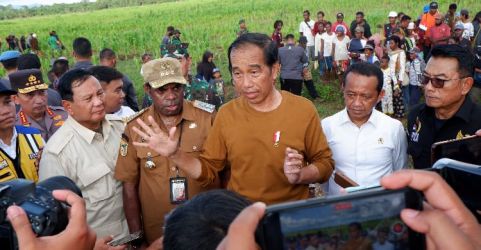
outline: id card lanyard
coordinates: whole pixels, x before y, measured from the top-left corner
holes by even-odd
[[[187,179],[184,177],[180,177],[180,172],[178,166],[175,166],[175,177],[171,177],[169,180],[170,186],[170,202],[173,204],[181,204],[188,200],[188,188]],[[182,136],[184,120],[183,119],[180,123],[179,148],[182,141]]]

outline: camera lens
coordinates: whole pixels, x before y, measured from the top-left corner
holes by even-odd
[[[37,186],[42,187],[50,191],[56,190],[60,189],[69,190],[75,193],[81,197],[82,197],[82,195],[81,191],[78,187],[72,180],[67,177],[63,176],[55,176],[38,183]]]

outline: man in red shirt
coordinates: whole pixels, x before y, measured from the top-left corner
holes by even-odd
[[[443,21],[443,16],[439,13],[434,14],[435,20],[435,25],[429,29],[427,33],[427,37],[431,43],[432,47],[437,45],[446,44],[448,43],[448,40],[451,35],[451,27],[445,23]]]
[[[347,36],[351,37],[351,33],[350,30],[347,25],[343,20],[344,18],[344,14],[342,13],[337,13],[336,17],[337,19],[337,21],[333,23],[332,22],[331,30],[332,32],[336,32],[336,29],[339,25],[343,26]]]

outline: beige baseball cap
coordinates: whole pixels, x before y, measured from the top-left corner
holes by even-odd
[[[183,75],[180,62],[176,59],[172,58],[163,58],[159,59],[152,60],[146,63],[142,67],[142,74],[145,82],[148,82],[152,88],[159,88],[170,83],[188,84]]]

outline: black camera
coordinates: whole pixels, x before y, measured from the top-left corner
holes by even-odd
[[[23,208],[28,216],[34,232],[37,236],[45,236],[54,235],[64,230],[68,223],[68,205],[55,199],[52,195],[52,190],[64,189],[69,190],[82,197],[81,191],[72,180],[64,176],[55,176],[38,183],[36,186],[32,181],[24,179],[17,179],[2,183],[0,183],[0,246],[4,249],[16,249],[18,248],[14,232],[10,224],[6,219],[6,211],[8,207],[14,204]]]

